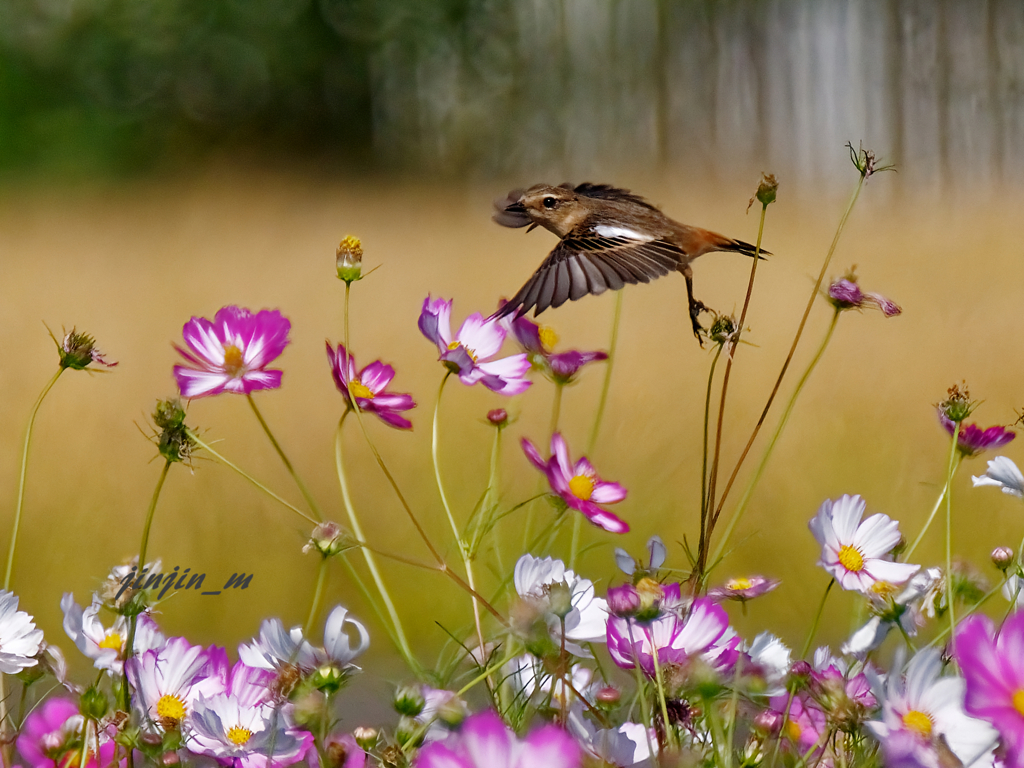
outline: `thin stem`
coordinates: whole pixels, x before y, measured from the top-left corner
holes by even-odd
[[[813,643],[825,606],[828,596],[835,582],[835,579],[830,579],[820,603],[816,614],[800,655],[798,658],[805,659]]]
[[[581,536],[583,514],[575,514],[574,517],[570,548],[569,569],[575,568],[575,563],[579,550],[579,544]]]
[[[952,558],[952,525],[951,510],[952,480],[956,467],[956,460],[960,422],[953,422],[953,431],[949,459],[947,468],[946,489],[945,497],[946,501],[946,578],[947,604],[949,619],[951,651],[955,638],[954,593],[953,589]]]
[[[9,591],[10,587],[23,506],[27,471],[27,464],[34,424],[40,407],[44,399],[64,370],[62,366],[47,383],[36,400],[31,410],[23,446],[18,492],[12,533],[6,567],[4,583],[4,590]]]
[[[216,451],[207,443],[202,440],[195,432],[190,429],[187,434],[198,446],[209,453],[214,459],[237,473],[260,490],[307,521],[316,525],[319,521],[296,507],[275,493],[257,479]]]
[[[707,509],[714,509],[716,488],[719,469],[722,435],[727,395],[733,364],[750,302],[760,254],[767,203],[762,203],[757,240],[746,293],[739,320],[732,339],[727,342],[730,346],[723,378],[717,420],[714,455],[709,481]],[[717,516],[713,516],[708,531],[702,531],[697,567],[697,582],[699,583],[707,563],[707,547]],[[706,511],[701,515],[704,523]]]
[[[611,336],[605,370],[605,374],[593,425],[587,446],[587,456],[592,455],[596,445],[606,406],[617,348],[622,310],[624,292],[620,290],[616,294],[615,304],[612,325]]]
[[[162,468],[147,511],[141,541],[138,565],[140,575],[145,568],[146,558],[151,527],[155,514],[156,506],[172,462],[168,459]],[[124,711],[131,712],[130,687],[127,678],[127,665],[133,654],[134,643],[137,627],[138,613],[133,613],[130,623],[128,636],[126,640],[124,653],[125,667],[123,694],[123,701]]]
[[[640,705],[642,721],[650,755],[652,756],[659,755],[650,739],[650,729],[653,724],[653,719],[647,708],[647,701],[643,691],[644,685],[643,676],[636,644],[633,635],[633,623],[631,619],[627,619],[627,626],[631,649],[633,654],[634,668]],[[658,756],[658,763],[662,762]],[[655,654],[658,649],[654,649]]]
[[[376,585],[394,628],[398,647],[408,664],[415,670],[421,669],[413,655],[398,614],[373,554],[368,548],[362,547],[363,554],[372,577]],[[358,540],[364,541],[365,537],[352,502],[344,467],[343,450],[343,424],[349,412],[347,411],[339,421],[335,441],[336,468],[344,504],[353,532]]]
[[[502,426],[496,426],[489,465],[488,481],[482,502],[482,515],[474,533],[471,549],[471,553],[475,555],[482,543],[483,536],[487,533],[492,531],[496,522],[494,518],[500,501],[498,492],[499,480],[499,462],[501,447]],[[499,571],[505,570],[501,567],[500,537],[495,537],[494,546]]]
[[[438,453],[439,439],[439,418],[441,399],[445,385],[452,372],[448,371],[443,378],[439,388],[433,416],[431,449],[435,478],[440,497],[463,561],[467,576],[468,584],[475,594],[476,590],[471,558],[469,550],[459,531],[446,494],[441,477]],[[479,605],[476,599],[472,599],[472,607],[479,646],[482,652],[484,645]]]
[[[759,482],[775,447],[793,411],[798,398],[804,386],[821,359],[833,335],[841,312],[837,309],[833,314],[832,320],[819,348],[798,383],[767,446],[760,462],[745,491],[732,515],[711,559],[712,563],[717,562],[722,556],[732,533],[744,513]],[[710,524],[711,530],[715,526],[722,510],[720,505],[712,517]]]
[[[321,521],[323,516],[316,502],[305,483],[296,471],[273,434],[258,408],[251,394],[247,394],[246,398],[253,412],[278,455],[296,483],[308,506],[317,520]]]
[[[950,477],[948,475],[941,492],[936,501],[933,508],[920,532],[912,544],[903,554],[903,560],[907,562],[922,540],[929,529],[942,503],[945,498],[949,488]],[[958,455],[957,462],[958,467],[960,458]]]
[[[309,614],[303,629],[303,637],[308,640],[316,621],[323,595],[328,573],[328,567],[329,559],[326,555],[321,555],[314,592]]]
[[[551,421],[549,433],[552,434],[558,432],[563,391],[565,385],[559,382],[555,382],[555,391],[553,400]]]
[[[667,706],[662,673],[658,656],[658,648],[652,643],[652,656],[655,673],[655,678],[656,684],[666,737],[666,746],[671,747],[675,747],[675,732],[672,730],[668,715]]]
[[[721,510],[741,468],[768,414],[794,355],[815,300],[818,296],[824,277],[827,271],[841,235],[862,189],[865,179],[862,174],[839,222],[836,233],[828,251],[806,307],[787,357],[756,425],[730,476],[719,501],[716,516],[720,515]]]
[[[700,524],[700,535],[698,552],[702,552],[706,546],[706,531],[708,499],[707,492],[708,470],[708,452],[711,397],[715,370],[723,349],[724,345],[720,345],[716,351],[710,367],[706,391],[703,428],[702,461],[701,513]]]

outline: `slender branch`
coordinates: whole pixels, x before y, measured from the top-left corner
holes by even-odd
[[[329,559],[326,555],[321,555],[314,592],[309,614],[303,628],[303,638],[309,639],[318,614],[323,595],[328,573],[328,565]]]
[[[951,503],[953,474],[956,470],[957,463],[956,459],[960,426],[960,421],[953,422],[953,429],[949,459],[947,468],[946,489],[945,497],[946,501],[946,576],[947,606],[949,618],[950,636],[951,644],[955,642],[954,592],[953,588],[952,559],[952,532]]]
[[[246,398],[253,412],[278,455],[296,483],[307,504],[319,522],[323,516],[316,502],[305,483],[296,471],[273,434],[258,408],[251,394],[246,394]]]
[[[932,510],[920,532],[911,545],[903,554],[903,561],[907,562],[920,543],[930,527],[941,505],[945,498],[949,488],[950,476],[947,475],[946,481],[938,498],[937,498]],[[960,458],[958,456],[957,461],[957,465],[959,465]],[[955,474],[956,468],[953,469]]]
[[[611,336],[605,370],[605,374],[594,422],[587,446],[587,457],[591,456],[595,448],[607,402],[614,362],[616,357],[622,310],[624,291],[619,290],[616,294]]]

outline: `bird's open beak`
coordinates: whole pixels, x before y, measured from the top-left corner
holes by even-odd
[[[513,190],[503,199],[494,202],[495,212],[492,218],[497,223],[508,228],[519,228],[528,226],[532,223],[526,209],[521,201],[523,190]]]
[[[525,208],[521,201],[516,201],[504,207],[504,211],[508,213],[525,215],[527,213]]]

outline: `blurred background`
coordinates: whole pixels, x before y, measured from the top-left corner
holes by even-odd
[[[1013,423],[1024,400],[1021,178],[1024,167],[1024,7],[1016,0],[731,1],[553,0],[435,2],[338,0],[6,0],[0,7],[0,309],[7,352],[0,366],[0,508],[8,526],[13,512],[22,439],[29,409],[57,363],[45,326],[89,331],[119,366],[108,374],[66,373],[43,405],[36,427],[14,589],[82,676],[86,667],[61,632],[60,594],[71,590],[83,604],[110,567],[136,553],[145,510],[160,468],[144,434],[155,400],[175,393],[171,372],[183,322],[227,305],[280,308],[294,323],[282,390],[257,395],[264,414],[330,516],[343,522],[333,455],[334,430],[344,405],[329,376],[322,340],[340,341],[343,285],[334,278],[334,248],[345,233],[361,236],[372,275],[352,288],[352,346],[361,365],[382,357],[399,371],[393,387],[417,398],[412,434],[369,425],[384,455],[437,541],[458,561],[432,479],[429,418],[443,370],[415,324],[425,294],[454,297],[456,322],[516,291],[555,243],[552,235],[502,229],[490,222],[491,202],[516,186],[586,180],[631,187],[680,220],[753,241],[758,218],[745,210],[763,170],[780,177],[779,200],[769,211],[763,244],[775,254],[758,272],[745,346],[738,353],[725,421],[724,466],[730,470],[777,374],[856,177],[844,145],[862,143],[899,169],[870,179],[835,254],[834,277],[856,264],[862,285],[902,304],[902,317],[847,313],[783,436],[720,577],[761,573],[783,579],[780,590],[732,614],[746,637],[769,627],[797,646],[826,583],[806,523],[824,498],[858,492],[915,536],[940,491],[949,446],[932,407],[953,383],[968,380],[982,426]],[[580,570],[602,589],[614,582],[613,546],[639,554],[653,532],[669,543],[671,563],[684,568],[681,540],[696,538],[704,389],[711,357],[689,334],[683,280],[672,277],[627,289],[608,409],[592,458],[602,475],[630,489],[617,511],[634,529],[618,539],[588,526]],[[317,563],[299,551],[309,533],[302,521],[223,467],[198,456],[192,468],[174,466],[157,511],[150,552],[215,584],[238,572],[255,574],[247,590],[208,598],[184,591],[161,605],[164,630],[232,648],[254,635],[264,616],[301,624],[308,608]],[[553,387],[542,380],[511,403],[485,390],[450,383],[442,407],[441,463],[457,513],[465,520],[485,487],[492,434],[483,417],[490,408],[506,406],[517,420],[504,434],[501,496],[509,506],[536,493],[538,476],[521,455],[519,437],[546,443]],[[387,576],[424,662],[468,624],[469,602],[441,576],[391,562]],[[188,417],[222,452],[295,503],[301,500],[242,399],[228,395],[192,402]],[[986,555],[997,544],[1015,545],[1024,531],[1019,501],[969,484],[985,460],[967,460],[954,486],[956,550],[994,580]],[[346,446],[355,499],[371,542],[428,559],[357,432],[350,424]],[[353,726],[383,717],[384,691],[403,675],[383,633],[341,567],[335,567],[327,606],[342,602],[370,624],[375,642],[346,704]],[[614,297],[604,294],[543,314],[567,348],[608,348]],[[739,312],[750,266],[742,256],[708,255],[695,266],[697,296],[714,309]],[[588,441],[604,370],[596,364],[564,396],[562,427],[576,456]],[[823,336],[830,312],[822,302],[812,315],[782,401]],[[852,627],[850,595],[831,602],[821,641],[839,644]],[[522,516],[502,527],[504,569],[522,549]],[[937,527],[919,552],[927,565],[942,559],[942,535]],[[479,563],[487,594],[498,584],[494,552]]]

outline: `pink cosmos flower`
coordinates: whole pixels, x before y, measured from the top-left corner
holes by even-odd
[[[986,450],[1000,448],[1015,439],[1015,433],[1001,426],[993,426],[986,429],[981,428],[975,424],[961,424],[957,442],[957,449],[963,456],[968,457],[976,456]],[[954,422],[950,420],[940,408],[938,414],[940,423],[947,433],[952,436]]]
[[[896,585],[904,584],[919,570],[920,566],[893,562],[885,557],[900,541],[899,524],[883,514],[876,514],[861,522],[866,506],[865,501],[858,495],[844,495],[835,501],[825,500],[809,524],[809,529],[823,548],[818,564],[830,574],[843,589],[857,590],[867,594],[878,581]]]
[[[219,310],[212,322],[204,318],[193,317],[183,326],[183,336],[187,349],[175,345],[176,350],[191,364],[174,366],[174,374],[182,396],[186,398],[204,397],[229,392],[248,394],[256,390],[277,388],[281,385],[282,371],[266,369],[268,365],[280,355],[289,341],[290,322],[276,310],[262,310],[254,316],[249,310],[235,306],[227,306]]]
[[[996,637],[990,618],[976,615],[964,619],[957,629],[953,653],[966,681],[965,712],[992,723],[1001,735],[1006,755],[1005,765],[1009,768],[1024,768],[1024,612],[1015,612],[1005,623]]]
[[[78,766],[81,756],[83,719],[76,705],[67,699],[52,698],[27,717],[21,732],[17,739],[17,750],[25,761],[33,768],[54,768],[58,766]],[[97,733],[94,722],[89,729],[88,757],[85,768],[96,768],[97,763],[105,766],[110,764],[114,756],[115,744],[107,736]],[[97,762],[97,750],[100,756]]]
[[[527,439],[522,439],[522,447],[531,463],[545,474],[551,487],[569,507],[584,514],[593,524],[613,533],[627,533],[630,527],[620,519],[597,505],[615,503],[625,499],[627,492],[620,484],[602,481],[588,460],[583,456],[574,465],[570,459],[566,442],[558,432],[551,437],[551,455],[547,460],[543,459],[536,447]]]
[[[162,648],[147,651],[139,656],[134,656],[125,663],[125,673],[137,693],[134,702],[142,709],[144,726],[148,729],[179,724],[191,711],[195,700],[200,694],[211,695],[224,692],[226,657],[223,650],[212,652],[199,646],[191,646],[185,638],[176,637],[168,640]]]
[[[792,698],[786,722],[784,736],[796,745],[800,754],[804,753],[817,745],[827,731],[827,720],[825,712],[807,695],[798,695]],[[771,703],[776,710],[784,714],[790,694],[786,693],[772,698]]]
[[[533,367],[544,372],[557,383],[566,384],[574,380],[582,367],[592,362],[607,360],[608,354],[602,351],[593,351],[585,352],[573,350],[554,354],[553,349],[558,340],[557,334],[548,326],[541,326],[524,316],[520,316],[511,321],[510,326],[516,339],[524,349]],[[503,322],[508,322],[508,318],[503,318]]]
[[[458,732],[450,735],[443,741],[433,742],[420,751],[414,763],[415,768],[535,768],[541,766],[545,768],[580,768],[582,756],[580,748],[575,740],[557,726],[548,725],[534,731],[522,743],[505,725],[497,714],[487,711],[469,717]]]
[[[702,598],[694,601],[689,612],[683,618],[674,612],[665,612],[657,618],[647,622],[615,616],[609,616],[607,627],[607,644],[612,659],[620,667],[630,669],[638,663],[643,671],[652,678],[655,674],[653,655],[657,651],[659,666],[670,663],[681,664],[691,657],[709,652],[717,655],[717,644],[724,636],[728,627],[728,618],[724,610],[710,600]]]
[[[418,325],[424,336],[436,345],[440,353],[439,359],[467,385],[482,384],[493,391],[510,396],[524,392],[532,383],[524,377],[531,367],[526,354],[518,354],[495,360],[491,360],[500,350],[507,333],[498,320],[485,320],[480,313],[475,313],[466,318],[458,332],[453,337],[450,324],[452,301],[428,297],[424,301]]]
[[[708,591],[708,597],[717,601],[721,601],[729,599],[743,602],[763,595],[776,589],[781,582],[777,579],[772,579],[762,576],[751,576],[730,579],[722,586],[713,588]]]
[[[350,388],[360,410],[374,413],[383,421],[391,426],[401,429],[411,429],[412,423],[398,413],[416,407],[410,394],[399,394],[385,391],[395,375],[394,369],[378,360],[368,365],[357,373],[354,355],[349,354],[343,344],[338,344],[336,351],[328,340],[326,344],[328,358],[336,386],[343,396],[347,404],[351,407]]]

